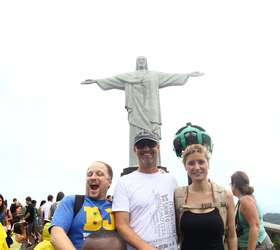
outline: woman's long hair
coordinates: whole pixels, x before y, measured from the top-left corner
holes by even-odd
[[[5,202],[3,197],[0,193],[0,198],[2,201],[2,203],[0,207],[0,213],[2,213],[5,209]]]
[[[253,194],[254,190],[254,188],[253,187],[249,185],[249,178],[247,174],[245,172],[241,171],[236,171],[231,177],[231,185],[238,189],[239,190],[241,194],[245,195],[249,195]]]

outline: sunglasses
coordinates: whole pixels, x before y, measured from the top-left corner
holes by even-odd
[[[142,149],[147,146],[147,147],[152,148],[156,147],[156,146],[158,143],[154,141],[150,140],[143,139],[145,140],[138,141],[135,145],[136,148],[138,149]]]

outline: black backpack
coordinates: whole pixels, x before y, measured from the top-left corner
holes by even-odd
[[[6,241],[7,244],[9,248],[10,248],[10,247],[13,243],[12,235],[12,231],[10,230],[9,230],[5,233],[7,234]]]

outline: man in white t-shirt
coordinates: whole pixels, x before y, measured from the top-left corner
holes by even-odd
[[[115,215],[117,230],[128,243],[128,250],[135,249],[156,250],[154,249],[171,250],[177,250],[175,217],[174,204],[174,191],[177,185],[176,181],[170,174],[159,171],[157,164],[157,158],[160,148],[158,138],[153,134],[147,131],[143,131],[136,135],[134,142],[134,151],[138,159],[139,166],[137,170],[120,178],[116,185],[113,198],[113,204],[112,209]]]
[[[48,195],[47,200],[47,202],[42,206],[41,211],[41,216],[40,214],[41,219],[45,222],[43,223],[49,222],[49,214],[50,208],[53,203],[53,197],[52,195]]]

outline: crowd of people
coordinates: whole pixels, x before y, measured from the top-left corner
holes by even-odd
[[[134,139],[134,152],[138,160],[138,170],[121,177],[117,181],[113,197],[108,197],[107,192],[112,182],[113,176],[113,168],[107,163],[97,160],[88,167],[85,174],[86,190],[85,195],[74,195],[64,196],[64,192],[59,192],[55,203],[52,195],[47,196],[47,201],[42,201],[37,210],[36,203],[30,196],[26,197],[26,206],[21,205],[15,198],[9,208],[2,195],[0,195],[0,222],[5,228],[3,234],[12,231],[15,235],[13,239],[21,244],[20,249],[51,250],[99,250],[103,249],[122,250],[126,249],[153,250],[159,249],[168,250],[233,250],[274,249],[273,245],[265,230],[260,207],[253,193],[254,189],[250,185],[246,172],[238,171],[231,176],[231,192],[208,178],[212,145],[210,137],[203,128],[189,124],[183,128],[177,131],[174,143],[175,152],[182,160],[186,173],[186,186],[178,187],[175,178],[169,173],[160,170],[156,163],[160,150],[159,138],[154,134],[148,131],[141,131]],[[238,197],[238,202],[235,207],[233,196]]]
[[[8,248],[12,245],[14,241],[20,243],[20,249],[34,249],[34,247],[39,245],[40,242],[44,241],[43,237],[47,235],[42,233],[44,232],[44,227],[48,222],[50,226],[51,217],[56,207],[59,202],[64,196],[64,192],[58,192],[56,202],[53,203],[53,196],[48,194],[47,201],[43,199],[40,203],[39,207],[37,207],[37,201],[32,199],[30,196],[27,196],[24,204],[17,200],[17,198],[13,198],[13,200],[10,206],[8,206],[7,202],[1,194],[0,197],[0,222],[4,228],[8,237],[7,244]],[[13,233],[14,237],[10,237]],[[38,247],[35,249],[39,249]]]

